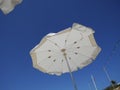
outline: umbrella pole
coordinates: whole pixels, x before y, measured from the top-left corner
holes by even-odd
[[[111,82],[111,79],[105,67],[103,67],[103,69],[106,75],[109,82]]]
[[[95,88],[95,90],[98,90],[97,87],[95,80],[92,74],[91,77],[93,84]]]
[[[70,78],[71,76],[72,83],[74,87],[74,90],[78,90],[76,83],[71,70],[68,60],[66,56],[66,54],[64,54],[64,56],[66,60],[67,65],[70,73]]]

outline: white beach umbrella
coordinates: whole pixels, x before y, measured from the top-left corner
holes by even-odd
[[[3,12],[4,14],[8,14],[9,13],[14,9],[16,5],[20,4],[22,1],[23,0],[0,0],[0,8]]]
[[[30,54],[32,58],[33,63],[33,67],[45,73],[51,74],[60,75],[64,73],[70,72],[71,77],[74,85],[75,90],[77,90],[77,88],[74,79],[72,75],[72,72],[78,70],[79,67],[80,69],[86,66],[92,62],[96,57],[100,51],[101,50],[99,46],[96,43],[93,35],[94,31],[90,28],[84,26],[76,23],[74,23],[72,27],[68,28],[57,33],[51,33],[45,36],[37,46],[30,51]]]

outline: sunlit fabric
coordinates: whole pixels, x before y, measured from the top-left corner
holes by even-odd
[[[14,9],[16,5],[20,4],[22,1],[23,0],[0,0],[0,8],[3,12],[4,14],[8,14],[9,13]]]
[[[95,60],[96,57],[99,53],[101,49],[100,48],[96,43],[96,42],[93,35],[94,31],[92,29],[82,25],[75,23],[74,22],[73,26],[61,31],[57,33],[51,34],[51,33],[45,36],[38,45],[33,48],[30,53],[33,61],[33,66],[41,71],[45,73],[51,74],[60,75],[63,73],[70,72],[70,71],[72,72],[78,70],[79,67],[80,69],[86,66]]]

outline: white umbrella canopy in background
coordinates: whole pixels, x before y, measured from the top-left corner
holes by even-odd
[[[16,5],[20,4],[22,1],[23,0],[0,0],[0,8],[3,12],[4,14],[8,14],[9,13],[14,9]]]
[[[77,88],[74,79],[72,75],[72,72],[78,70],[79,67],[80,69],[86,66],[92,62],[96,57],[99,53],[101,49],[100,48],[97,44],[95,40],[93,35],[94,31],[92,29],[82,25],[75,23],[74,23],[72,27],[68,28],[57,33],[50,33],[45,36],[37,46],[30,51],[30,54],[32,58],[33,63],[33,67],[45,73],[51,74],[60,75],[64,73],[70,72],[71,78],[73,82],[75,90],[77,90]]]

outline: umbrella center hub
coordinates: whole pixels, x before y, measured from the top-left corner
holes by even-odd
[[[62,51],[61,52],[65,53],[66,49],[64,48],[60,50]]]

